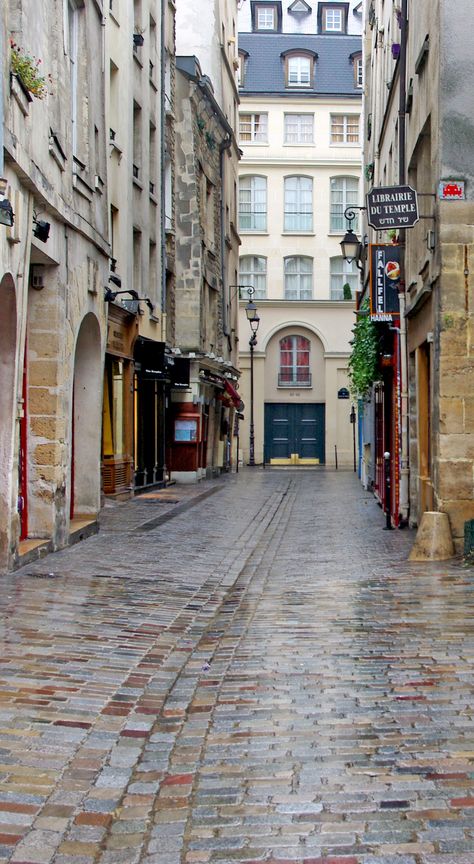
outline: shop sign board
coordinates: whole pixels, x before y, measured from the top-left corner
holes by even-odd
[[[370,280],[371,320],[391,323],[395,316],[399,316],[399,304],[398,287],[401,276],[400,247],[392,244],[370,244],[369,248],[370,270]]]
[[[414,226],[419,220],[418,200],[416,190],[409,186],[394,186],[390,187],[381,187],[373,188],[367,195],[367,210],[368,224],[376,230],[384,230],[410,228]]]

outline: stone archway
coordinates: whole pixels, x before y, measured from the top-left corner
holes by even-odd
[[[0,291],[2,306],[0,318],[0,414],[1,418],[0,429],[0,570],[9,569],[9,548],[11,544],[13,494],[15,423],[16,423],[15,374],[17,358],[17,318],[15,284],[11,275],[5,274],[0,283]]]
[[[100,508],[100,467],[102,412],[102,362],[100,325],[94,314],[87,313],[80,326],[76,344],[73,386],[71,444],[70,501],[70,516],[96,515]]]

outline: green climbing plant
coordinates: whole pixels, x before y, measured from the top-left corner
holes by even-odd
[[[365,300],[360,309],[356,324],[353,330],[354,337],[351,341],[352,349],[348,364],[348,375],[352,394],[354,398],[364,398],[368,393],[372,385],[377,378],[379,347],[379,339],[375,324],[370,318],[369,301]]]

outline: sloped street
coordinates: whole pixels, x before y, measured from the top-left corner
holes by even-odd
[[[474,864],[474,572],[459,560],[424,565],[407,563],[413,532],[384,530],[385,519],[371,494],[365,492],[352,472],[244,469],[240,474],[190,489],[171,488],[162,493],[105,508],[100,534],[4,577],[1,599],[0,764],[0,861],[21,864],[287,864]]]

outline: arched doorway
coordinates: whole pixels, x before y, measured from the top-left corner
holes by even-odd
[[[100,326],[94,314],[88,312],[82,321],[76,344],[72,400],[72,413],[70,473],[70,519],[98,513],[100,506],[100,461],[102,410],[102,367]]]
[[[0,317],[0,489],[0,570],[6,569],[8,565],[11,525],[11,511],[13,495],[13,470],[16,413],[15,408],[15,373],[17,346],[17,320],[15,286],[11,274],[5,274],[0,283],[0,292],[2,300],[2,309]]]

